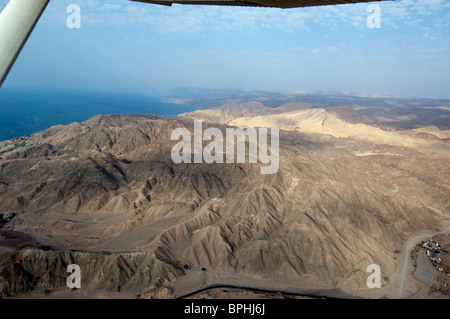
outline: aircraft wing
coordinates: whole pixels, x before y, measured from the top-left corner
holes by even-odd
[[[175,3],[176,4],[208,5],[242,6],[262,7],[266,7],[283,8],[283,9],[290,8],[303,7],[316,6],[329,5],[344,4],[366,2],[381,1],[379,0],[272,0],[274,1],[266,0],[251,0],[247,1],[237,0],[171,0],[160,0],[156,1],[146,0],[130,0],[133,1],[156,4],[170,6]],[[380,0],[385,1],[387,0]]]

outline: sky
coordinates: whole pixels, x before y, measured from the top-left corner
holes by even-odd
[[[376,94],[387,94],[409,97],[450,98],[450,0],[398,0],[372,3],[380,7],[380,28],[369,28],[367,21],[374,11],[368,12],[368,3],[289,9],[175,5],[169,7],[122,0],[52,0],[47,8],[2,88],[57,88],[152,94],[179,87],[199,87],[203,88],[314,92],[319,90]],[[80,7],[80,28],[69,28],[66,23],[70,15],[66,10],[71,3]],[[6,6],[8,0],[0,0],[0,10]]]

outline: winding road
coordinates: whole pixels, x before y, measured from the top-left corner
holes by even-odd
[[[291,297],[305,297],[317,299],[345,299],[342,298],[324,295],[311,294],[291,292],[279,290],[265,289],[261,288],[242,286],[232,285],[218,284],[210,285],[195,291],[186,294],[178,297],[175,299],[183,299],[191,297],[203,292],[214,289],[236,289],[254,292],[257,293],[262,293],[275,294],[280,293],[287,298]]]

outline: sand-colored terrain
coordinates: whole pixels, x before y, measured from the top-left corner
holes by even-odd
[[[354,113],[341,114],[339,110],[309,109],[307,105],[289,105],[275,111],[258,104],[242,106],[184,115],[178,118],[166,118],[148,115],[119,115],[97,116],[85,122],[54,127],[26,138],[21,145],[0,144],[0,212],[15,211],[17,215],[0,227],[0,293],[4,298],[39,294],[43,297],[76,295],[66,291],[67,264],[76,263],[82,268],[83,288],[76,296],[108,297],[120,293],[123,297],[155,298],[176,298],[207,288],[215,289],[213,295],[224,297],[223,285],[261,289],[308,296],[392,298],[416,296],[421,284],[413,283],[408,257],[418,237],[435,235],[443,232],[450,208],[450,177],[448,133],[433,128],[411,131],[386,130],[370,123],[370,118],[358,124]],[[214,127],[224,130],[230,126],[280,127],[280,170],[274,175],[260,175],[260,164],[174,164],[169,154],[176,142],[169,139],[173,130],[183,126],[193,131],[193,117],[210,118],[203,128]],[[382,289],[368,289],[366,267],[371,264],[380,265]],[[419,297],[428,297],[426,288]],[[433,139],[420,133],[433,134]]]

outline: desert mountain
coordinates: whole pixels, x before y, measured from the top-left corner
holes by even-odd
[[[179,115],[180,118],[196,119],[209,122],[214,122],[227,123],[238,118],[245,117],[251,117],[259,115],[266,115],[283,113],[311,108],[312,105],[307,103],[299,102],[286,103],[276,108],[271,108],[264,105],[260,102],[255,101],[251,102],[237,103],[227,104],[219,107],[215,107],[202,110],[198,110],[193,112],[185,113]]]
[[[305,108],[335,108],[348,107],[361,114],[376,120],[376,122],[390,128],[395,127],[403,129],[411,129],[429,126],[436,126],[443,130],[450,130],[450,100],[400,97],[380,94],[362,94],[343,92],[325,92],[321,91],[309,93],[303,92],[275,92],[228,90],[200,90],[178,89],[169,94],[167,100],[176,103],[186,103],[190,105],[196,105],[200,107],[209,108],[227,104],[237,104],[250,101],[257,101],[268,107],[273,108],[291,104],[303,104]]]
[[[0,294],[5,297],[31,292],[65,290],[66,266],[74,262],[81,267],[83,286],[90,292],[111,291],[146,297],[176,297],[211,284],[237,282],[249,282],[260,287],[288,282],[295,289],[319,289],[325,293],[339,289],[355,294],[366,288],[366,266],[376,263],[381,266],[383,286],[396,288],[394,279],[399,270],[402,250],[406,237],[421,229],[438,229],[444,213],[450,211],[450,167],[448,163],[448,144],[437,135],[438,140],[428,140],[414,134],[383,136],[392,133],[364,124],[352,124],[323,109],[289,109],[288,113],[269,109],[258,103],[249,103],[247,108],[232,106],[171,118],[148,115],[99,115],[85,122],[55,127],[22,139],[20,143],[2,142],[0,152],[0,212],[16,212],[16,216],[0,226]],[[259,164],[173,164],[170,150],[176,142],[170,139],[173,130],[182,126],[193,132],[193,117],[217,122],[204,124],[204,128],[217,127],[224,131],[229,125],[280,127],[280,170],[274,175],[260,175]],[[434,152],[421,152],[418,148],[422,143]]]
[[[413,130],[401,130],[388,126],[374,118],[362,114],[349,107],[311,108],[311,104],[303,103],[290,103],[274,108],[269,108],[257,102],[236,104],[181,114],[181,118],[199,119],[210,122],[216,122],[238,127],[275,127],[290,131],[295,130],[302,132],[325,134],[338,138],[345,138],[349,137],[381,144],[386,144],[400,146],[424,146],[431,137],[440,140],[445,140],[448,135],[447,131],[443,131],[436,127],[421,128]],[[422,138],[411,138],[412,135]]]
[[[181,114],[180,117],[185,118],[193,118],[209,122],[223,122],[225,123],[234,119],[244,117],[251,117],[256,115],[260,115],[269,114],[273,113],[273,109],[266,106],[259,102],[248,102],[244,103],[240,103],[230,104],[224,105],[220,107],[211,108],[204,110],[198,110],[193,112]]]

